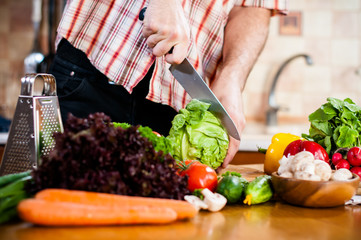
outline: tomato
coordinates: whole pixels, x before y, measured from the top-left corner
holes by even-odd
[[[308,151],[312,153],[315,157],[315,159],[323,160],[324,161],[328,163],[329,163],[329,158],[328,154],[324,148],[319,144],[315,142],[311,141],[303,140],[297,140],[292,142],[288,145],[284,151],[284,156],[288,157],[288,156],[297,154],[299,152],[304,151]]]
[[[193,192],[194,190],[207,188],[211,191],[214,192],[217,186],[218,178],[217,174],[215,170],[209,166],[201,163],[198,161],[191,161],[187,160],[186,162],[185,160],[186,168],[180,171],[180,175],[183,176],[187,175],[188,177],[188,189]]]

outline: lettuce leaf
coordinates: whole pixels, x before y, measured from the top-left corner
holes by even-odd
[[[208,111],[210,104],[194,99],[183,110],[182,108],[174,118],[172,122],[172,127],[168,136],[167,137],[172,146],[173,152],[173,157],[177,160],[197,160],[215,169],[219,167],[222,164],[227,152],[229,143],[228,135],[218,118]]]

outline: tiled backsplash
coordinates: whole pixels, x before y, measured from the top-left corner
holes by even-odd
[[[246,116],[248,121],[265,121],[269,90],[276,72],[285,60],[295,55],[302,53],[308,54],[312,57],[314,64],[310,66],[305,63],[305,58],[299,58],[290,63],[280,76],[276,89],[276,100],[282,108],[278,113],[280,122],[294,122],[307,123],[307,116],[327,101],[327,97],[334,97],[342,99],[349,97],[361,106],[361,0],[289,0],[290,11],[299,11],[302,15],[301,21],[302,31],[300,36],[279,35],[279,17],[274,17],[271,21],[271,27],[268,41],[255,67],[250,75],[244,92],[244,96]]]
[[[328,96],[340,98],[349,97],[361,106],[361,0],[289,0],[290,11],[301,11],[302,32],[300,36],[279,35],[279,17],[272,18],[269,38],[258,62],[249,77],[244,93],[245,110],[248,122],[253,121],[265,121],[269,89],[275,74],[282,63],[287,59],[297,54],[304,53],[308,54],[312,57],[314,64],[308,67],[303,58],[299,58],[290,63],[283,72],[276,87],[276,99],[282,108],[278,114],[280,122],[307,122],[307,116],[325,102]],[[23,60],[31,52],[33,41],[33,33],[31,21],[31,0],[0,0],[0,115],[12,118],[20,90],[20,80],[23,75]],[[46,27],[43,26],[41,36],[44,52],[46,54]],[[358,68],[360,73],[356,74]]]

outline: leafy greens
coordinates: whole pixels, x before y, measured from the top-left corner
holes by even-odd
[[[309,115],[309,120],[311,124],[308,135],[304,133],[302,136],[307,139],[315,141],[324,147],[329,154],[332,154],[337,148],[349,148],[360,145],[361,135],[361,108],[348,98],[344,99],[343,101],[339,99],[329,97],[331,98],[327,98],[327,102],[314,112]]]
[[[167,138],[172,146],[173,152],[173,157],[177,160],[197,160],[215,169],[219,167],[222,164],[227,152],[229,143],[228,134],[216,116],[215,116],[208,110],[210,104],[194,99],[189,103],[188,103],[185,109],[181,109],[177,115],[174,118],[172,122],[172,127]]]

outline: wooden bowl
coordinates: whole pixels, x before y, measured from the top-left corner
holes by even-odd
[[[360,178],[354,173],[352,179],[345,181],[315,181],[281,177],[275,171],[272,175],[272,182],[276,195],[277,196],[286,202],[295,205],[309,207],[334,207],[343,205],[355,195],[359,184]]]

